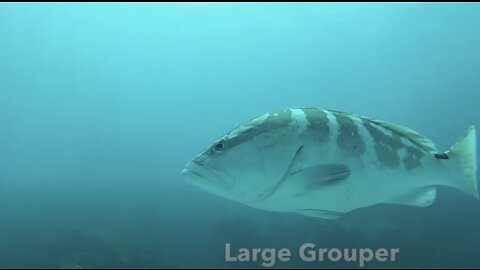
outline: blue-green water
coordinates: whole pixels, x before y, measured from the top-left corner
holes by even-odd
[[[67,268],[260,267],[260,263],[225,263],[225,243],[231,243],[234,248],[289,248],[294,252],[302,243],[315,243],[318,247],[353,248],[400,248],[396,262],[370,263],[366,267],[449,268],[480,267],[480,202],[452,189],[441,189],[436,203],[432,207],[380,206],[355,211],[336,221],[328,221],[291,214],[279,214],[254,209],[216,197],[185,182],[179,174],[189,160],[215,139],[243,121],[272,110],[309,105],[340,109],[403,124],[431,138],[440,149],[448,149],[472,123],[480,127],[480,4],[211,4],[192,3],[188,4],[0,4],[0,268]],[[277,263],[275,267],[359,267],[354,263],[340,262],[306,263],[295,258],[286,263]]]

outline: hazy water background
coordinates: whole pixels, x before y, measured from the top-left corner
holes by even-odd
[[[401,250],[396,264],[369,264],[368,267],[480,267],[480,203],[454,190],[441,189],[437,203],[427,208],[383,206],[355,211],[336,223],[294,215],[264,212],[218,198],[182,181],[180,173],[185,164],[205,146],[239,123],[270,110],[304,105],[336,108],[400,123],[416,129],[432,139],[440,149],[446,149],[462,135],[471,123],[480,126],[480,4],[206,4],[0,4],[0,267],[85,267],[245,267],[250,265],[224,263],[224,244],[229,241],[235,247],[288,247],[294,250],[304,242],[314,242],[319,247],[397,247]],[[353,267],[357,264],[302,263],[295,261],[277,267]]]

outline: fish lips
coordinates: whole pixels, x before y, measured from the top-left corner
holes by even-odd
[[[185,179],[191,180],[200,179],[207,180],[205,176],[201,174],[201,171],[205,171],[206,170],[202,168],[204,167],[198,163],[194,161],[189,162],[186,167],[182,171],[182,177],[187,178]]]
[[[195,184],[211,186],[213,185],[211,179],[211,174],[209,174],[207,169],[202,164],[195,161],[192,161],[188,164],[187,164],[186,168],[182,170],[182,176],[188,180],[195,183]]]
[[[217,170],[208,167],[199,162],[194,160],[187,164],[186,168],[182,170],[182,177],[193,183],[204,187],[210,189],[220,189],[225,190],[231,188],[232,183],[227,175]]]

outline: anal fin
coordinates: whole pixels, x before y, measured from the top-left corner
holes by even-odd
[[[329,219],[336,219],[340,217],[343,213],[325,210],[313,209],[296,209],[294,212],[301,215],[318,218]]]
[[[436,198],[436,194],[437,190],[435,187],[430,186],[426,187],[416,188],[407,193],[396,196],[391,199],[388,203],[407,205],[420,207],[424,207],[429,206],[433,204]]]

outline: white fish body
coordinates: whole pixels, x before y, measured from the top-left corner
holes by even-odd
[[[190,163],[183,173],[195,183],[211,192],[256,208],[282,212],[293,212],[314,217],[333,218],[358,208],[384,203],[402,204],[416,206],[427,206],[432,204],[436,197],[436,186],[451,186],[478,198],[476,178],[475,131],[473,125],[464,137],[445,153],[439,153],[432,142],[413,130],[391,123],[366,118],[343,112],[316,108],[298,108],[269,113],[254,119],[236,128],[218,140]]]

